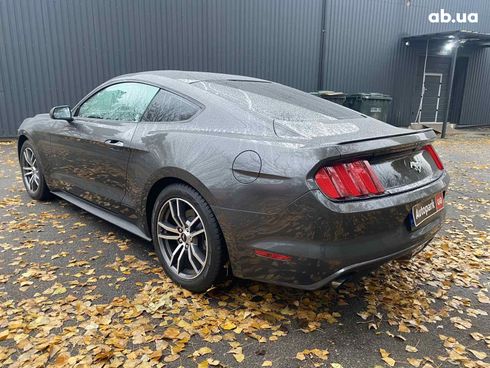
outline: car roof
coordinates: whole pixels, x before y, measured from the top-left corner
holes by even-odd
[[[237,117],[242,118],[245,112],[261,119],[286,121],[295,116],[297,121],[304,121],[308,116],[315,121],[325,116],[325,119],[358,118],[360,114],[335,104],[323,105],[326,101],[283,85],[257,78],[228,74],[189,71],[169,70],[155,70],[123,75],[113,79],[110,83],[122,81],[140,81],[148,83],[154,83],[168,90],[194,100],[203,105],[235,112]]]
[[[192,71],[172,70],[155,70],[153,71],[148,71],[128,74],[117,77],[119,78],[146,78],[151,77],[162,78],[167,78],[182,82],[189,84],[205,81],[228,80],[240,81],[271,82],[269,81],[252,77],[238,75],[207,72]]]

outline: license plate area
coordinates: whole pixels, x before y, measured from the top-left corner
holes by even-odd
[[[428,199],[422,201],[416,204],[412,207],[411,214],[411,220],[412,228],[417,228],[443,209],[444,207],[444,196],[442,192],[441,192]]]

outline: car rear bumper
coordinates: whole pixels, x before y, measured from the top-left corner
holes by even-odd
[[[340,203],[329,201],[319,190],[312,190],[295,201],[280,213],[270,215],[216,208],[215,212],[222,227],[228,247],[233,272],[236,276],[304,289],[311,290],[320,288],[339,277],[369,268],[373,268],[390,260],[402,257],[417,252],[430,241],[441,227],[445,216],[444,209],[434,215],[422,225],[415,229],[411,229],[409,214],[413,205],[438,193],[446,191],[449,181],[448,175],[444,172],[439,179],[427,185],[408,192],[374,199]],[[254,254],[256,249],[290,256],[290,261],[275,260]]]

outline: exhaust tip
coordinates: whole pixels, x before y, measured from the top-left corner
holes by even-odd
[[[347,282],[353,279],[353,275],[355,274],[346,274],[348,275],[341,276],[337,278],[331,282],[331,285],[333,289],[338,290]]]

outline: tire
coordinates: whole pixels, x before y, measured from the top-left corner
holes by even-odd
[[[201,195],[196,190],[184,184],[174,184],[167,187],[160,193],[155,202],[152,213],[152,235],[155,251],[167,275],[177,284],[193,292],[204,292],[220,279],[225,270],[224,266],[227,258],[226,248],[219,225],[210,207]]]
[[[37,151],[33,145],[29,141],[25,141],[22,146],[20,151],[19,160],[23,182],[27,192],[31,198],[38,200],[46,200],[51,199],[52,195],[46,183],[44,175],[44,170]]]

